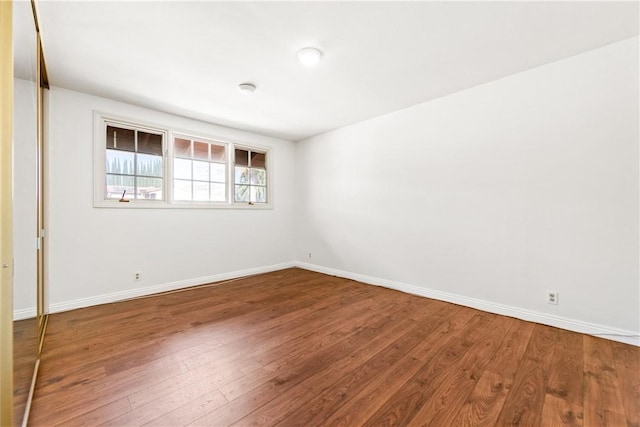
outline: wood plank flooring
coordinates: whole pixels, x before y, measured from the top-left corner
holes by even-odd
[[[29,425],[182,426],[186,425],[353,426],[393,425],[448,426],[640,426],[640,348],[299,269],[289,269],[216,285],[51,315]]]

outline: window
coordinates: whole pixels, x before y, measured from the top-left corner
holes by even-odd
[[[105,167],[106,175],[104,191],[105,199],[118,199],[129,200],[134,199],[163,200],[163,151],[163,132],[126,127],[122,124],[108,123],[106,127],[106,146]]]
[[[173,151],[173,200],[180,201],[227,202],[227,144],[199,139],[192,139],[179,136],[174,138]]]
[[[253,149],[236,148],[234,160],[234,198],[235,202],[246,202],[251,204],[258,203],[267,203],[267,181],[266,158],[266,153],[252,150]]]
[[[239,144],[233,141],[193,134],[186,131],[174,132],[161,126],[145,124],[96,112],[95,116],[94,155],[94,207],[158,208],[272,208],[272,198],[270,174],[270,149]]]

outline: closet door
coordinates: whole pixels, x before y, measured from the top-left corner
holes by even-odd
[[[38,270],[38,222],[39,212],[38,205],[39,183],[38,169],[40,89],[38,39],[36,22],[31,2],[13,2],[13,38],[14,68],[13,91],[14,95],[13,112],[13,252],[14,265],[13,286],[13,336],[13,376],[14,382],[13,425],[24,424],[37,369],[39,334],[41,329],[39,325]]]
[[[0,2],[0,94],[0,158],[0,312],[0,425],[11,425],[13,421],[12,413],[13,403],[13,365],[12,361],[13,341],[13,312],[12,308],[13,288],[13,236],[12,173],[13,73],[12,24],[12,2]]]
[[[38,59],[37,78],[37,134],[36,157],[36,191],[37,195],[36,206],[36,212],[37,216],[35,234],[37,245],[37,291],[37,321],[38,357],[42,349],[48,316],[48,303],[46,302],[45,279],[46,232],[45,227],[46,220],[45,211],[45,166],[46,162],[45,155],[45,136],[44,132],[45,108],[45,90],[49,89],[45,63],[39,31],[37,37],[37,55]]]

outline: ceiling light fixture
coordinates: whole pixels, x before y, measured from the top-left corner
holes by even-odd
[[[256,91],[256,87],[254,84],[250,83],[242,83],[238,85],[239,90],[244,94],[250,94]]]
[[[312,47],[306,47],[298,51],[298,58],[301,63],[305,66],[311,67],[317,65],[323,56],[323,52],[316,48]]]

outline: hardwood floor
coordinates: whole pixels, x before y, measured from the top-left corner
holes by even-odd
[[[299,269],[289,269],[217,285],[51,315],[29,425],[110,425],[114,426],[251,425],[306,426],[412,425],[437,426],[640,426],[640,348],[523,321]]]

